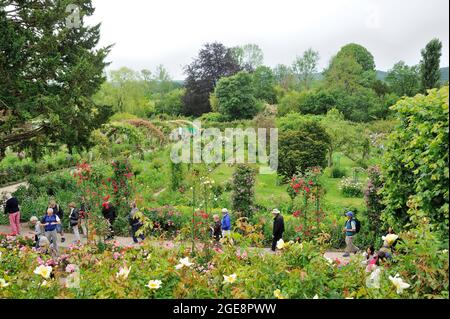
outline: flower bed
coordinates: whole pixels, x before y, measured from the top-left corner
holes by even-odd
[[[41,255],[30,247],[30,243],[14,241],[3,236],[0,239],[0,298],[266,298],[396,298],[448,298],[448,252],[438,245],[433,234],[426,227],[401,234],[403,242],[398,245],[399,252],[393,262],[384,264],[375,272],[367,273],[359,258],[355,258],[347,265],[323,257],[323,248],[311,242],[278,244],[282,251],[275,255],[263,250],[227,246],[222,249],[197,250],[194,255],[186,243],[168,249],[146,243],[136,248],[111,245],[104,247],[90,246],[72,247],[57,259],[53,260],[50,256]]]

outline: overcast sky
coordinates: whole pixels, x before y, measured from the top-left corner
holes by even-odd
[[[420,62],[420,51],[432,37],[438,37],[443,43],[443,55],[440,66],[449,66],[449,0],[225,0],[93,0],[96,11],[88,23],[101,22],[101,45],[116,43],[108,58],[112,63],[110,70],[125,66],[138,70],[145,68],[152,70],[159,64],[163,64],[174,79],[184,79],[183,66],[190,63],[204,43],[218,41],[227,46],[234,46],[249,43],[258,44],[264,52],[265,64],[272,67],[280,63],[290,65],[296,56],[311,47],[320,53],[319,71],[323,69],[342,45],[353,42],[363,45],[374,55],[377,69],[386,71],[401,59],[411,65]]]

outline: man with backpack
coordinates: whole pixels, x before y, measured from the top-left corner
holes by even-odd
[[[360,249],[353,244],[353,243],[355,236],[359,231],[360,225],[359,221],[355,218],[353,212],[350,211],[346,213],[347,219],[347,220],[343,229],[343,231],[345,234],[345,241],[346,245],[345,252],[343,256],[344,257],[349,257],[351,252],[356,254],[359,250]]]

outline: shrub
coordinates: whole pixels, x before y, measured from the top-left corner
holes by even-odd
[[[218,104],[218,111],[229,119],[231,120],[240,119],[249,119],[254,117],[258,113],[260,106],[254,95],[255,93],[251,75],[245,72],[240,72],[234,76],[221,78],[216,85],[215,94],[217,96]]]
[[[279,135],[279,157],[278,174],[282,176],[287,180],[288,179],[298,172],[304,172],[309,167],[324,167],[326,164],[327,146],[331,139],[322,126],[316,122],[312,121],[306,121],[303,125],[296,130],[281,132]]]
[[[411,223],[411,217],[413,213],[430,218],[430,222],[435,225],[448,235],[449,219],[449,156],[449,129],[449,106],[448,102],[449,86],[428,91],[428,95],[417,95],[412,98],[404,98],[391,108],[399,122],[389,137],[384,159],[383,172],[385,183],[382,191],[386,207],[382,217],[386,221],[391,225],[401,227]]]
[[[385,207],[382,202],[382,198],[381,191],[383,184],[379,167],[375,166],[371,167],[367,170],[369,178],[367,185],[364,191],[365,204],[367,208],[366,215],[368,219],[369,225],[370,230],[375,232],[379,231],[381,224],[381,219],[380,221],[381,214]]]
[[[254,169],[248,165],[244,164],[237,165],[234,173],[233,174],[232,207],[235,212],[239,212],[243,214],[243,216],[249,217],[252,215],[254,208],[254,191],[255,177],[256,173]]]

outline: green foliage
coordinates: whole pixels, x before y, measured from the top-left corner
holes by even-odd
[[[296,60],[293,63],[292,70],[296,75],[301,88],[306,90],[310,89],[312,83],[314,79],[315,74],[317,71],[317,66],[319,59],[319,53],[311,48],[305,51],[301,57],[297,56]]]
[[[363,71],[375,71],[375,64],[373,55],[364,47],[360,45],[354,43],[350,43],[342,47],[336,56],[337,58],[348,55],[353,57],[360,66],[362,67]]]
[[[302,98],[302,94],[300,92],[294,91],[290,91],[286,93],[285,93],[281,99],[279,100],[278,109],[278,115],[281,116],[288,115],[286,114],[297,112],[299,111],[299,106],[301,102]]]
[[[172,161],[170,162],[171,172],[171,187],[172,191],[177,191],[180,187],[182,185],[183,177],[183,168],[181,163],[175,163]]]
[[[185,89],[177,89],[172,91],[171,91],[164,95],[158,100],[156,101],[155,108],[157,113],[164,113],[176,116],[182,114],[182,109],[183,103],[182,99],[185,94]]]
[[[254,210],[254,201],[255,193],[254,189],[255,179],[255,169],[245,164],[238,164],[233,174],[232,191],[232,208],[236,213],[240,213],[244,216],[249,217],[251,216]]]
[[[421,52],[422,58],[420,65],[421,77],[422,90],[426,91],[425,90],[434,88],[439,87],[441,74],[440,73],[440,62],[442,47],[442,42],[438,39],[432,39]]]
[[[258,113],[259,106],[255,96],[255,90],[253,84],[252,76],[245,72],[240,72],[233,76],[220,79],[217,84],[215,91],[218,101],[218,111],[231,120],[240,119],[249,119]]]
[[[417,66],[411,66],[406,65],[402,60],[394,65],[392,69],[387,72],[386,80],[390,87],[393,92],[400,96],[413,96],[418,93],[419,93],[421,89],[419,67]]]
[[[343,178],[340,183],[340,189],[343,195],[347,197],[362,197],[363,193],[363,183],[351,177],[346,177],[348,178]]]
[[[299,171],[302,172],[307,168],[316,166],[323,167],[326,165],[326,157],[328,145],[330,142],[330,138],[323,127],[318,123],[314,121],[305,121],[302,125],[293,130],[282,131],[279,135],[279,157],[278,174],[285,178],[289,178]]]
[[[381,214],[385,207],[382,201],[383,200],[381,192],[382,191],[383,183],[379,167],[375,166],[368,169],[368,177],[369,177],[367,185],[364,191],[365,199],[365,203],[367,208],[365,212],[368,222],[368,229],[374,232],[378,232],[381,227]]]
[[[431,223],[442,229],[448,230],[449,198],[448,190],[449,180],[448,157],[448,113],[449,109],[448,98],[448,85],[439,90],[430,90],[427,95],[418,95],[413,98],[404,98],[391,108],[396,112],[399,122],[390,136],[386,152],[384,157],[383,174],[385,181],[383,192],[386,208],[382,218],[392,225],[405,226],[411,222],[411,216],[416,214],[428,217]]]
[[[0,155],[4,153],[6,147],[11,146],[17,149],[30,149],[35,159],[41,156],[46,143],[66,143],[71,150],[74,146],[87,148],[89,135],[92,130],[104,123],[109,115],[109,108],[93,104],[91,97],[97,91],[104,80],[103,70],[107,63],[105,59],[111,47],[97,47],[100,37],[100,25],[88,26],[84,22],[95,12],[91,0],[76,0],[48,1],[36,6],[33,0],[3,2],[0,11],[0,51],[3,55],[0,59],[0,95],[2,100],[0,108]],[[81,15],[80,26],[76,28],[66,27],[68,16],[66,9],[69,4],[78,6]]]
[[[232,49],[226,48],[223,44],[215,42],[216,43],[207,43],[200,51],[197,58],[189,65],[185,67],[185,72],[187,76],[185,82],[186,93],[183,99],[183,114],[187,116],[198,116],[211,111],[211,106],[209,102],[210,93],[212,93],[216,84],[220,78],[231,76],[242,70],[237,61]]]
[[[276,101],[275,83],[275,79],[272,71],[269,67],[263,66],[259,66],[252,74],[253,79],[254,93],[255,98],[262,100],[270,104],[275,104],[277,100]]]
[[[264,56],[263,52],[259,46],[255,44],[247,44],[242,46],[238,46],[231,49],[233,55],[235,59],[241,68],[249,72],[253,72],[259,67],[263,65]]]

